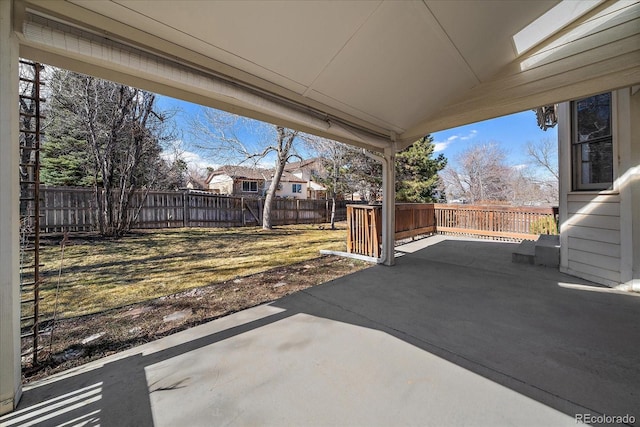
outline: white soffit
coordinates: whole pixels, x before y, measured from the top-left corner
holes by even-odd
[[[430,1],[425,2],[474,72],[480,80],[484,81],[493,76],[502,67],[515,59],[518,55],[513,46],[512,38],[535,19],[559,4],[557,0],[515,1],[494,0],[490,1],[463,1],[459,0],[437,1]]]
[[[313,82],[317,75],[378,6],[381,1],[359,2],[343,2],[309,1],[302,2],[200,1],[189,0],[173,1],[140,0],[133,1],[117,0],[110,2],[90,0],[70,0],[75,4],[122,22],[156,36],[260,77],[277,83],[301,94]]]
[[[311,98],[347,111],[353,115],[366,117],[375,122],[380,122],[400,134],[423,117],[432,114],[453,93],[460,93],[473,87],[478,81],[451,44],[423,3],[385,2],[376,11],[369,20],[325,69],[308,93]]]

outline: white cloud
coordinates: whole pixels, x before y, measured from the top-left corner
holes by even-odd
[[[448,142],[435,142],[434,145],[434,152],[437,152],[444,151],[450,143]]]
[[[195,167],[199,169],[205,169],[208,167],[216,168],[220,166],[216,164],[194,152],[185,151],[181,153],[181,158],[190,166]]]
[[[164,150],[161,154],[161,157],[169,162],[173,162],[176,156],[176,155],[180,158],[186,162],[189,168],[205,169],[208,167],[217,168],[220,166],[203,157],[199,154],[194,152],[181,150],[182,149],[170,149],[172,148]]]
[[[512,169],[517,170],[522,170],[528,168],[528,165],[526,164],[517,164],[519,165],[515,165],[511,166]]]
[[[468,134],[464,135],[459,134],[450,136],[444,141],[434,141],[434,152],[444,151],[449,145],[457,140],[465,141],[475,137],[478,132],[475,130],[471,130]]]
[[[460,137],[461,140],[468,140],[476,136],[477,132],[476,130],[471,130],[469,134],[465,136]]]

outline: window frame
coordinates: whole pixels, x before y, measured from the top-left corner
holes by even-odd
[[[570,156],[572,172],[571,174],[572,182],[572,191],[613,191],[617,169],[616,164],[616,157],[617,153],[615,141],[616,141],[616,102],[615,91],[610,92],[605,92],[574,100],[569,103],[570,107],[570,118],[571,122],[570,131]],[[577,114],[578,116],[577,103],[591,97],[605,94],[610,93],[610,106],[609,104],[610,115],[609,120],[610,132],[608,136],[597,137],[587,141],[577,141],[578,129]],[[582,169],[583,159],[581,153],[581,147],[585,144],[589,144],[609,141],[611,142],[612,177],[611,181],[607,182],[587,183],[582,183]]]
[[[302,184],[298,183],[292,183],[292,193],[297,194],[302,194]],[[296,190],[297,187],[297,192]]]
[[[243,180],[241,185],[242,187],[242,192],[258,193],[258,188],[259,186],[257,181],[253,180]],[[248,187],[250,189],[245,189],[245,184],[249,184]],[[250,188],[253,187],[254,184],[255,186],[255,191]]]

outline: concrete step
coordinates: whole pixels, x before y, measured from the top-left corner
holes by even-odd
[[[536,242],[532,240],[523,240],[518,246],[518,248],[512,254],[512,262],[516,263],[529,264],[533,265],[535,262],[535,246]]]
[[[538,239],[535,243],[535,264],[550,267],[558,267],[560,258],[560,243],[558,235],[540,235]]]

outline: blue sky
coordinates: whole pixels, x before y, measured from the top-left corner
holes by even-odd
[[[526,154],[526,146],[529,141],[537,142],[543,139],[549,139],[557,144],[557,128],[553,128],[546,131],[541,130],[537,125],[535,113],[531,110],[511,115],[472,124],[434,133],[432,135],[436,144],[436,150],[442,153],[454,164],[456,155],[472,144],[495,143],[501,146],[508,155],[508,163],[513,166],[526,165],[528,161]]]
[[[445,155],[451,164],[455,164],[456,155],[472,144],[494,143],[500,145],[508,155],[508,163],[512,166],[524,167],[528,162],[526,154],[526,146],[528,141],[537,142],[546,138],[557,143],[557,132],[556,128],[543,131],[537,126],[535,113],[529,110],[519,113],[438,132],[432,134],[436,147],[436,151]],[[190,118],[198,115],[201,110],[201,106],[159,95],[157,99],[158,106],[161,110],[168,109],[177,109],[175,120],[178,128],[181,132],[183,158],[188,162],[198,167],[215,166],[215,160],[205,158],[194,145],[188,131],[188,122]]]

